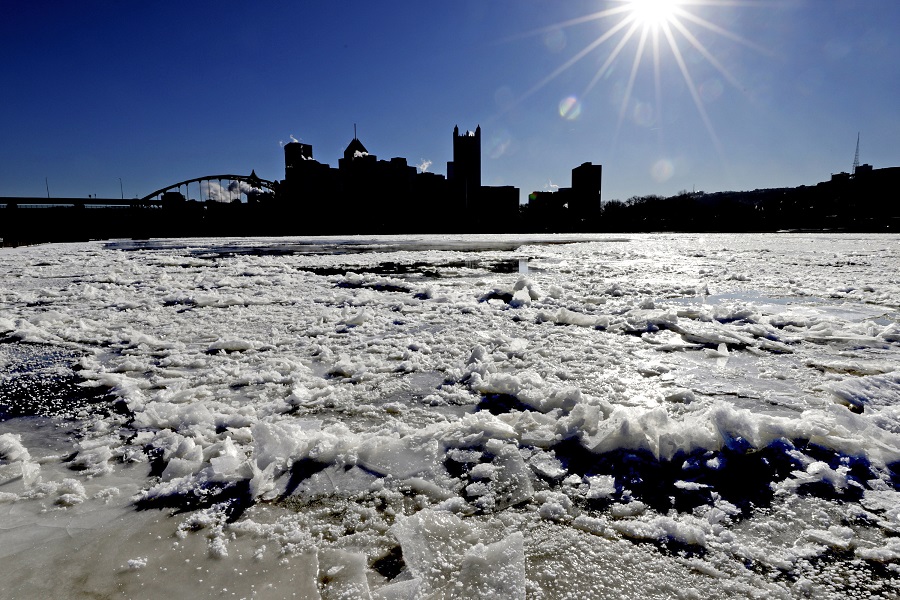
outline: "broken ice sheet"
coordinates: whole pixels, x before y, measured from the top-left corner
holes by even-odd
[[[15,359],[39,347],[65,359],[64,374],[84,382],[86,391],[109,390],[109,400],[52,414],[55,437],[30,417],[1,422],[0,507],[14,525],[0,532],[5,555],[0,573],[21,598],[59,595],[91,567],[84,589],[101,596],[115,589],[161,592],[336,595],[366,584],[372,597],[477,595],[555,597],[578,593],[600,598],[641,597],[844,597],[852,581],[832,574],[854,571],[853,587],[874,595],[897,586],[896,516],[889,505],[897,491],[900,419],[893,392],[900,353],[897,336],[896,236],[776,235],[465,237],[427,242],[411,237],[384,239],[197,240],[48,246],[0,251],[0,332],[5,373],[32,363]],[[866,255],[851,273],[841,266],[840,255]],[[45,544],[24,531],[65,531]],[[23,375],[51,390],[40,368]],[[528,273],[515,272],[527,255]]]

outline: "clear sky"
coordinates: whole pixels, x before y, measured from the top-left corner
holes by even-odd
[[[53,197],[119,197],[121,179],[125,197],[141,196],[172,183],[208,174],[256,172],[265,179],[284,178],[282,143],[294,137],[313,146],[316,159],[335,166],[357,123],[360,140],[379,158],[403,157],[443,175],[452,156],[452,128],[483,129],[483,184],[520,186],[523,195],[553,185],[570,186],[571,168],[588,161],[604,164],[603,200],[686,190],[722,191],[813,184],[852,167],[857,132],[861,133],[860,160],[876,167],[900,166],[900,0],[681,0],[667,20],[665,5],[638,13],[639,6],[623,0],[455,0],[447,2],[295,0],[254,2],[232,0],[157,2],[9,0],[0,23],[0,196],[46,196],[45,177]],[[658,87],[654,84],[654,30],[658,41]]]

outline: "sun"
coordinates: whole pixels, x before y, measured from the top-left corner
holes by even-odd
[[[645,26],[656,27],[671,21],[678,11],[678,6],[681,0],[628,0],[627,5],[633,19],[637,22]]]

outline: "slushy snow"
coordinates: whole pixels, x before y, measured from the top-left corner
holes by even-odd
[[[900,579],[900,278],[900,237],[889,235],[776,235],[235,239],[91,243],[0,250],[0,579],[17,598],[175,595],[328,598],[803,598],[896,597]]]

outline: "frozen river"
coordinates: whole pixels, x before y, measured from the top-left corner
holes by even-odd
[[[216,239],[70,244],[0,250],[0,585],[10,598],[533,598],[900,598],[900,235],[684,235]]]

